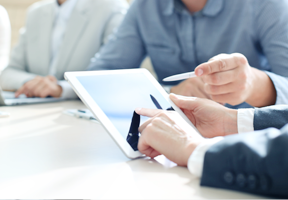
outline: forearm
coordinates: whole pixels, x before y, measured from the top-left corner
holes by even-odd
[[[29,73],[21,70],[14,69],[8,66],[2,73],[0,77],[0,85],[3,90],[9,90],[13,91],[19,89],[23,84],[32,79],[35,78],[36,74]]]
[[[255,107],[263,107],[275,104],[277,95],[276,90],[272,81],[268,75],[264,72],[260,70],[253,68],[252,69],[253,75],[252,88],[250,96],[247,98],[246,102],[251,105]]]
[[[238,111],[233,109],[231,109],[225,108],[228,110],[226,110],[223,124],[225,133],[224,132],[224,136],[229,135],[235,134],[238,133],[237,122],[238,115]]]

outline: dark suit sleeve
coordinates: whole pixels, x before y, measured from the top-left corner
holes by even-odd
[[[228,189],[251,193],[276,197],[284,197],[288,198],[288,125],[287,125],[280,130],[273,128],[249,133],[224,137],[226,138],[212,146],[205,154],[203,172],[200,185]]]
[[[261,130],[272,127],[279,129],[280,129],[285,125],[288,123],[288,105],[274,105],[276,106],[272,106],[260,108],[255,108],[254,117],[254,130]]]

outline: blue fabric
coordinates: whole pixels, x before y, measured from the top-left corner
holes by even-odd
[[[280,130],[273,128],[265,129],[265,130],[248,133],[229,136],[209,148],[205,155],[203,171],[201,181],[201,186],[207,186],[234,190],[256,194],[264,195],[283,198],[288,198],[288,192],[287,188],[288,182],[288,124]]]
[[[253,122],[254,130],[261,130],[272,127],[279,129],[280,129],[287,124],[288,124],[288,105],[274,105],[276,106],[271,106],[260,108],[255,108],[254,115],[254,120]]]
[[[283,77],[288,77],[288,0],[208,0],[203,10],[193,14],[189,13],[180,0],[135,0],[119,28],[104,47],[91,59],[91,63],[88,70],[118,69],[134,68],[138,68],[145,57],[149,55],[160,83],[164,85],[163,78],[175,74],[193,71],[197,65],[207,61],[214,56],[223,53],[241,53],[246,56],[251,66],[266,71],[276,87],[277,93],[277,97],[276,104],[281,104],[288,103],[288,79]],[[239,107],[251,107],[247,104],[243,104]]]

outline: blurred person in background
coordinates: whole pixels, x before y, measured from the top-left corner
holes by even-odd
[[[193,96],[210,99],[223,104],[228,103],[227,107],[260,107],[277,104],[288,104],[288,22],[288,0],[165,0],[155,0],[151,1],[143,0],[134,0],[126,16],[118,30],[100,52],[95,55],[88,70],[92,70],[138,68],[146,56],[150,57],[155,71],[161,84],[174,84],[170,91],[174,93],[189,96]],[[212,61],[205,64],[207,69],[210,65],[217,65],[219,70],[211,73],[207,72],[201,76],[200,69],[197,74],[201,77],[187,79],[181,82],[168,83],[161,80],[165,77],[180,73],[191,72],[199,65],[208,61]]]
[[[10,48],[11,38],[11,29],[9,17],[7,12],[4,7],[0,5],[0,72],[7,66],[9,59]]]
[[[2,73],[0,79],[0,85],[3,90],[9,90],[16,91],[15,95],[17,98],[20,94],[24,94],[28,97],[45,97],[49,96],[56,97],[66,97],[70,95],[62,91],[66,83],[64,79],[64,72],[69,71],[80,71],[86,69],[90,61],[91,57],[97,53],[101,47],[107,40],[109,36],[113,31],[121,22],[126,12],[128,5],[125,0],[49,0],[47,1],[40,1],[32,5],[28,11],[25,27],[20,30],[20,38],[18,43],[11,53],[11,58],[7,68]]]

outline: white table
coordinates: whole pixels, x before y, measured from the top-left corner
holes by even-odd
[[[199,186],[199,179],[192,176],[186,168],[176,166],[162,155],[155,160],[143,159],[129,160],[122,152],[106,132],[100,124],[86,120],[64,115],[62,111],[68,109],[80,109],[86,107],[79,101],[67,101],[67,102],[9,107],[0,107],[0,110],[12,113],[9,118],[0,118],[0,199],[22,199],[43,198],[58,199],[63,198],[68,199],[72,198],[85,199],[193,199],[220,198],[264,198],[242,193]]]

